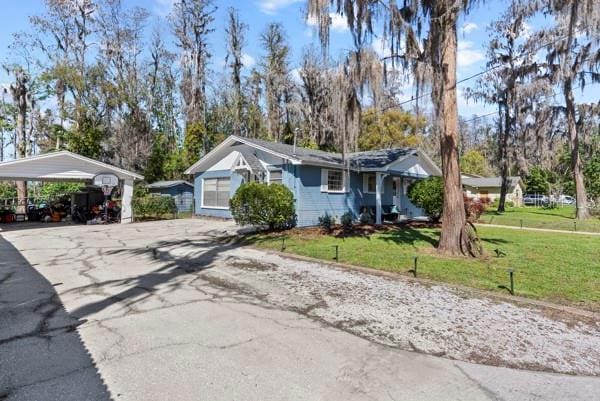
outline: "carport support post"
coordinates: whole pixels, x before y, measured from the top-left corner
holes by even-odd
[[[133,221],[132,201],[133,191],[133,180],[127,179],[123,181],[122,201],[121,216],[121,224],[127,224]]]

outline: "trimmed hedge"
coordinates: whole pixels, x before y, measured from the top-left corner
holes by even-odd
[[[174,198],[170,196],[150,195],[138,197],[132,198],[132,205],[134,216],[143,218],[150,217],[160,218],[167,214],[171,214],[176,215],[177,209]]]
[[[293,194],[288,188],[281,184],[267,184],[255,182],[241,184],[230,201],[230,210],[233,217],[237,224],[242,225],[267,226],[270,230],[279,229],[287,229],[295,226],[296,220],[295,208]]]

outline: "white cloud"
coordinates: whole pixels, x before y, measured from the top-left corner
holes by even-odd
[[[257,4],[262,12],[268,14],[273,14],[277,13],[279,9],[284,8],[292,4],[297,3],[304,0],[260,0]]]
[[[250,55],[246,53],[243,53],[242,56],[242,62],[244,66],[244,67],[249,69],[253,67],[256,63],[256,60]]]
[[[479,50],[473,49],[473,42],[467,41],[459,41],[458,45],[457,54],[457,63],[459,67],[464,67],[469,66],[478,62],[485,60],[485,54]]]
[[[345,17],[339,14],[335,13],[330,13],[329,15],[331,22],[330,28],[332,31],[341,32],[348,30],[347,21]],[[309,26],[316,27],[318,22],[314,16],[309,16],[306,22]]]
[[[337,13],[333,14],[334,13],[330,14],[331,21],[331,25],[330,26],[332,30],[337,31],[343,31],[348,30],[348,27],[346,17],[345,17]]]
[[[469,23],[466,23],[462,26],[461,31],[464,34],[468,34],[477,29],[478,29],[478,25],[477,24],[472,22],[467,22]]]

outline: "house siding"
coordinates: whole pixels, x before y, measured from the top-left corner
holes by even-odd
[[[348,190],[344,193],[321,192],[321,175],[322,167],[309,165],[295,165],[256,149],[253,153],[265,164],[267,169],[282,169],[282,183],[291,190],[294,196],[298,227],[318,225],[318,219],[326,213],[330,214],[338,221],[344,213],[350,212],[355,219],[359,217],[362,206],[374,207],[376,201],[374,193],[363,193],[363,173],[350,172],[349,181],[346,185]],[[227,177],[231,178],[230,195],[231,197],[243,182],[242,176],[228,170],[209,168],[208,170],[195,175],[194,184],[194,194],[195,214],[199,215],[226,218],[232,218],[229,209],[202,208],[202,180],[206,178]],[[393,178],[391,175],[384,178],[383,184],[384,190],[382,194],[382,206],[391,206],[394,202]],[[401,212],[405,213],[411,217],[424,216],[423,212],[409,201],[404,193],[401,198],[402,208]]]
[[[159,194],[165,196],[170,196],[174,198],[175,202],[178,212],[188,212],[192,211],[193,201],[193,189],[190,185],[182,184],[166,188],[152,188],[148,191],[153,194]]]
[[[296,166],[298,176],[296,210],[299,226],[312,226],[318,224],[318,218],[327,212],[338,220],[345,213],[349,211],[356,217],[359,213],[357,200],[359,192],[359,175],[355,173],[350,173],[350,191],[345,193],[335,193],[321,192],[321,167],[305,165]],[[360,186],[362,182],[360,179]]]

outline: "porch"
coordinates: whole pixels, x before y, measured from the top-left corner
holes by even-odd
[[[387,171],[383,172],[379,171],[361,173],[363,186],[362,197],[362,203],[358,211],[362,212],[367,209],[374,215],[375,224],[393,223],[420,218],[426,218],[425,213],[411,202],[408,197],[408,189],[411,184],[417,180],[429,177],[423,174],[417,174],[404,171]]]

